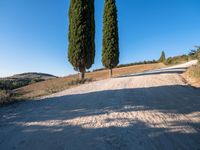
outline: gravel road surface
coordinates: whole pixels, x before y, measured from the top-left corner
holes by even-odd
[[[196,60],[191,62],[173,67],[156,70],[109,79],[95,82],[84,85],[45,97],[38,100],[32,100],[4,107],[0,107],[0,150],[200,150],[200,90],[189,86],[182,77],[181,74],[188,67],[196,63]]]

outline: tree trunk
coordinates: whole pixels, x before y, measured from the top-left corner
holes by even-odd
[[[112,67],[109,71],[109,77],[112,78]]]
[[[83,68],[81,69],[80,70],[80,79],[83,80],[84,80],[85,76],[85,69]]]

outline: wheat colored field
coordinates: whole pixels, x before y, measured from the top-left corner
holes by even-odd
[[[61,91],[75,86],[77,85],[69,85],[68,83],[73,80],[77,79],[78,75],[76,74],[77,75],[72,75],[60,78],[49,80],[42,82],[29,85],[15,90],[15,93],[20,96],[17,97],[20,99],[30,99],[47,95]],[[114,77],[128,74],[142,72],[144,71],[156,69],[164,67],[165,65],[161,63],[156,63],[154,64],[149,64],[137,65],[119,68],[115,68],[113,71],[113,75]],[[89,78],[93,80],[93,81],[97,81],[108,78],[108,70],[101,70],[103,71],[99,71],[88,73],[86,73],[86,78]]]

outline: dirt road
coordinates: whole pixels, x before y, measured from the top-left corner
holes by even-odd
[[[200,150],[200,90],[193,88],[186,84],[180,74],[189,66],[197,62],[193,61],[188,63],[174,67],[151,71],[138,74],[134,74],[116,78],[104,80],[84,85],[55,94],[37,101],[29,101],[5,107],[0,107],[0,150],[180,150]]]

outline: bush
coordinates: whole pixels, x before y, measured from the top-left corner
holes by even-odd
[[[67,83],[69,86],[78,85],[88,83],[93,81],[93,79],[91,78],[87,78],[83,79],[82,80],[80,79],[76,79],[71,81]]]
[[[200,47],[197,46],[196,48],[198,49],[194,50],[191,50],[188,55],[193,59],[198,59],[200,62]]]
[[[2,90],[0,90],[0,105],[9,103],[13,101],[12,94],[10,91]]]

